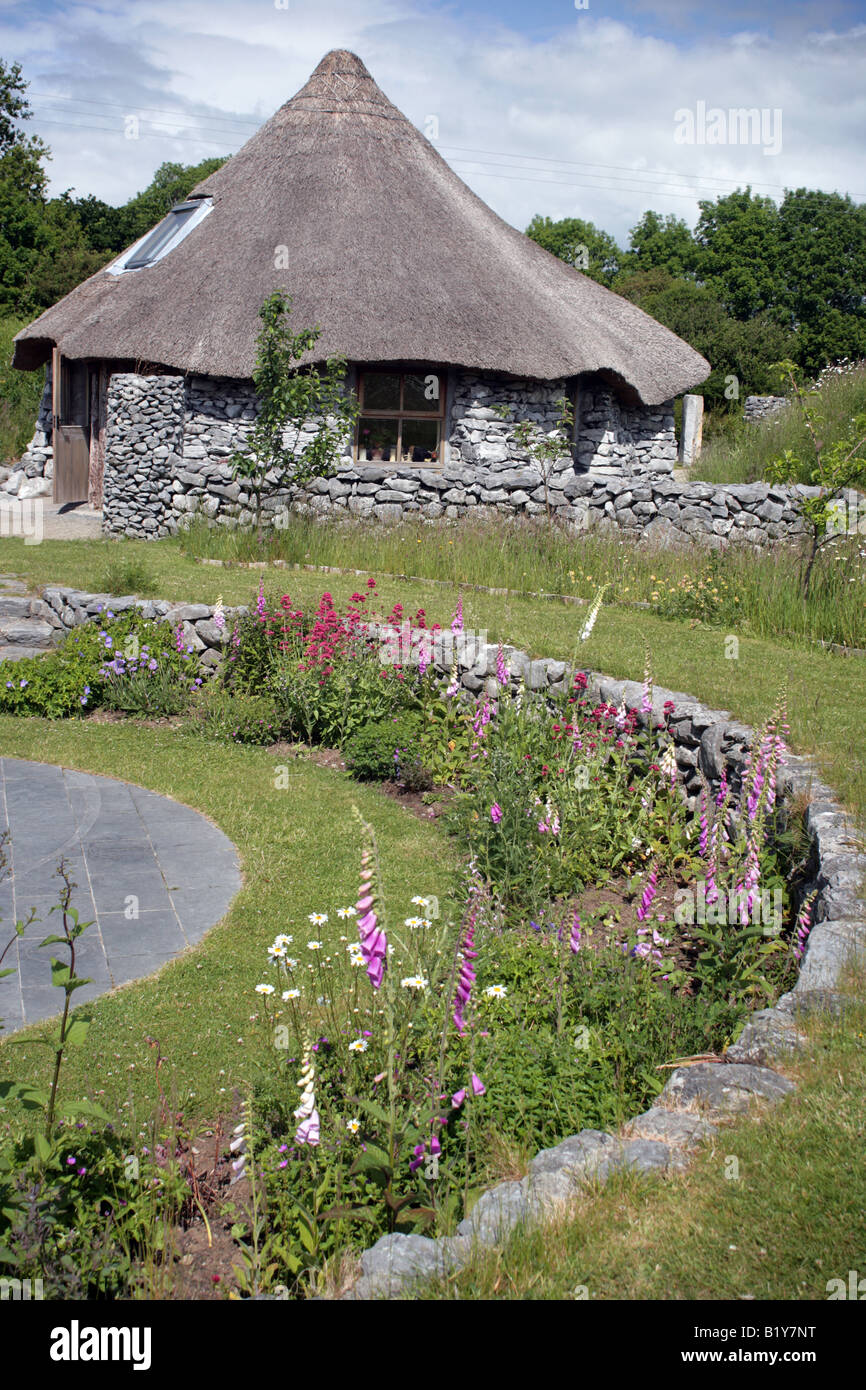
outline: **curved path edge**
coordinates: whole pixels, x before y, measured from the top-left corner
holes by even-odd
[[[151,974],[194,944],[223,917],[242,883],[238,852],[228,837],[199,811],[134,783],[45,763],[0,757],[0,829],[9,826],[8,874],[0,883],[0,915],[4,946],[9,925],[37,913],[3,962],[16,972],[0,980],[0,1015],[7,1033],[59,1013],[59,991],[50,983],[49,953],[38,942],[62,929],[57,913],[49,914],[63,885],[54,870],[63,856],[76,886],[71,901],[81,921],[93,923],[76,944],[76,971],[92,982],[76,991],[75,1006]]]

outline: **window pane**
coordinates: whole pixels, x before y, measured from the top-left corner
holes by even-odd
[[[434,420],[403,419],[402,426],[402,462],[419,464],[439,462],[439,422]]]
[[[375,410],[398,411],[400,407],[400,374],[382,373],[365,373],[363,377],[363,401],[365,410]]]
[[[394,419],[377,419],[364,416],[359,421],[358,461],[379,461],[396,462],[398,431],[398,421]]]
[[[437,373],[406,374],[404,381],[404,396],[403,409],[407,411],[441,414],[441,380]]]
[[[141,246],[136,254],[126,262],[126,268],[137,268],[149,264],[171,241],[198,209],[198,204],[189,204],[172,211],[154,230]]]

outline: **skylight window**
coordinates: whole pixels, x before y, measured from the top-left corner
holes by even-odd
[[[174,206],[161,222],[108,269],[110,273],[116,274],[143,269],[156,263],[177,246],[184,238],[212,209],[212,200],[208,198],[187,200]]]

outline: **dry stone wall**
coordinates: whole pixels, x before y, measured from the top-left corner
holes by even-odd
[[[771,396],[757,396],[753,395],[747,397],[744,403],[743,418],[748,422],[760,421],[776,414],[790,403],[787,397]]]

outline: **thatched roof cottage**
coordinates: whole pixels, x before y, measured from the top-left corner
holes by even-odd
[[[197,187],[156,229],[26,327],[15,339],[14,366],[50,369],[37,434],[23,462],[23,473],[53,475],[57,500],[104,501],[107,530],[164,535],[192,510],[237,514],[247,500],[226,463],[256,406],[251,382],[260,304],[278,287],[293,297],[293,326],[322,328],[311,360],[339,354],[347,359],[363,412],[335,478],[316,484],[311,503],[390,518],[412,509],[433,516],[484,503],[538,511],[537,484],[513,435],[514,423],[527,418],[552,429],[559,396],[568,395],[576,407],[573,459],[563,461],[562,490],[568,471],[668,472],[674,463],[673,398],[706,378],[710,367],[700,355],[642,311],[547,253],[497,216],[457,177],[430,142],[388,100],[355,54],[334,50],[323,59],[307,83],[226,164]]]

